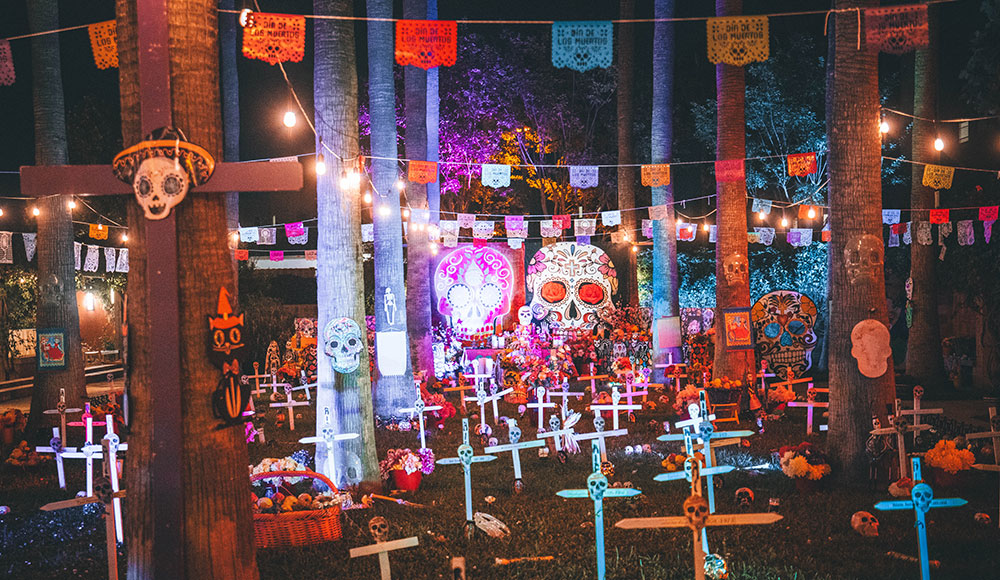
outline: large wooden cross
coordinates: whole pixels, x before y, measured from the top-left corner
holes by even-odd
[[[465,494],[466,528],[467,534],[471,534],[473,523],[471,479],[471,463],[494,461],[497,457],[493,455],[476,456],[473,449],[470,444],[468,418],[463,418],[463,443],[458,447],[457,452],[458,457],[438,459],[436,463],[441,465],[458,464],[462,465],[463,470]]]
[[[545,445],[545,441],[538,439],[521,442],[522,430],[518,427],[515,419],[508,419],[509,437],[510,444],[504,445],[496,445],[483,448],[485,453],[490,454],[511,451],[515,479],[513,488],[516,493],[521,493],[524,487],[522,476],[520,458],[519,454],[520,450],[537,447],[541,447]]]
[[[176,466],[183,465],[179,287],[176,213],[172,212],[165,218],[131,225],[146,228],[148,274],[146,292],[149,309],[149,334],[151,359],[150,363],[152,425],[146,426],[152,433],[150,474],[151,488],[153,559],[156,578],[186,579],[183,536],[185,504],[182,470]],[[149,134],[157,128],[172,126],[172,114],[168,18],[168,0],[138,0],[136,9],[139,91],[142,135]],[[82,165],[78,166],[27,166],[20,169],[21,194],[34,197],[56,195],[134,195],[132,188],[115,177],[110,165]],[[284,162],[216,163],[213,177],[192,195],[247,191],[293,191],[303,187],[302,166],[296,161]],[[198,95],[183,95],[197,100]],[[204,405],[211,405],[207,395]]]
[[[991,431],[966,434],[966,439],[975,439],[988,438],[992,439],[992,446],[995,464],[974,464],[973,468],[984,471],[1000,472],[1000,416],[998,416],[996,407],[990,407],[989,412]],[[1000,525],[1000,514],[998,514],[998,525]]]

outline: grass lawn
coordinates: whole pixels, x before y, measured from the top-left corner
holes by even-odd
[[[585,499],[561,499],[554,494],[560,489],[585,487],[590,468],[589,446],[582,451],[561,465],[554,455],[542,460],[533,449],[521,453],[526,490],[518,496],[512,490],[513,472],[509,453],[500,454],[497,460],[472,466],[474,510],[489,513],[509,525],[511,536],[497,540],[478,532],[470,541],[464,536],[464,497],[461,466],[439,466],[408,499],[429,506],[424,510],[380,502],[372,509],[347,510],[343,518],[344,540],[308,548],[258,551],[258,561],[262,579],[379,578],[377,556],[350,560],[348,549],[373,543],[366,527],[371,516],[382,515],[390,522],[390,539],[419,536],[420,546],[390,553],[395,579],[452,578],[450,559],[464,556],[469,579],[584,579],[596,576],[592,501]],[[830,479],[819,492],[804,495],[776,468],[759,471],[741,470],[727,474],[717,493],[718,513],[740,513],[733,496],[738,487],[749,486],[757,497],[752,511],[768,511],[769,498],[779,498],[783,520],[769,526],[719,527],[709,529],[709,547],[728,562],[731,579],[832,578],[910,579],[920,577],[917,564],[888,558],[886,551],[917,555],[913,511],[875,513],[881,524],[878,538],[863,538],[850,529],[850,516],[857,510],[874,511],[873,504],[889,497],[882,483],[877,490],[839,485]],[[680,445],[655,442],[657,431],[648,422],[672,419],[661,413],[640,413],[637,423],[626,423],[631,435],[608,440],[609,457],[617,471],[610,482],[630,482],[644,493],[632,499],[607,498],[604,503],[608,579],[650,579],[693,578],[691,533],[688,529],[622,530],[612,527],[619,518],[679,514],[689,488],[686,482],[654,483],[663,454],[680,450]],[[7,578],[105,578],[104,527],[95,509],[77,508],[49,514],[37,510],[42,504],[69,496],[58,489],[52,463],[36,471],[0,468],[0,504],[11,506],[11,513],[0,517],[0,572]],[[935,490],[935,497],[965,497],[970,503],[965,507],[933,510],[927,515],[930,556],[942,564],[931,573],[934,578],[1000,578],[1000,534],[997,527],[997,475],[974,472],[955,490]],[[769,424],[767,432],[750,438],[750,448],[725,447],[717,452],[721,462],[747,467],[770,462],[772,450],[804,440],[804,412]],[[313,432],[313,410],[306,409],[294,432],[268,424],[268,445],[250,444],[251,461],[285,456],[305,447],[294,441]],[[427,441],[438,458],[455,456],[461,437],[461,419],[453,418]],[[416,432],[379,432],[379,457],[389,448],[420,446]],[[70,490],[83,487],[82,461],[67,462]],[[553,555],[553,561],[497,565],[494,559]],[[625,445],[652,443],[653,453],[626,455]],[[993,516],[993,526],[977,526],[972,516],[981,510]],[[526,417],[519,421],[525,441],[534,437],[534,431]],[[516,415],[516,407],[502,403],[501,414]],[[592,429],[586,417],[580,424],[584,432]],[[810,439],[823,446],[825,433]],[[499,428],[498,438],[506,442],[506,428]],[[123,546],[120,559],[123,575],[125,566]],[[477,455],[483,447],[474,439]]]

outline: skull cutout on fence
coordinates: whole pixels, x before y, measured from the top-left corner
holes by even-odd
[[[592,245],[579,245],[573,242],[558,242],[541,248],[532,258],[527,268],[527,288],[532,294],[531,307],[547,312],[549,323],[556,323],[565,328],[591,328],[596,324],[600,312],[610,306],[612,295],[617,293],[618,285],[617,273],[611,259],[602,249]]]
[[[705,527],[709,513],[709,506],[707,500],[703,497],[699,495],[691,495],[685,500],[683,505],[684,515],[688,522],[688,526],[693,530],[698,531]]]
[[[381,516],[376,516],[371,519],[368,526],[369,527],[369,531],[377,543],[381,543],[386,541],[388,536],[388,524],[386,519]]]
[[[360,354],[365,345],[365,341],[358,324],[351,318],[345,317],[328,321],[324,331],[324,349],[327,355],[331,357],[331,364],[334,370],[340,373],[351,373],[357,370],[360,364]]]
[[[507,258],[498,250],[488,247],[476,248],[469,245],[452,251],[441,260],[434,272],[434,286],[438,311],[449,320],[451,327],[462,337],[470,337],[493,332],[495,322],[510,311],[513,294],[513,270]]]
[[[858,511],[852,515],[851,521],[851,525],[854,530],[862,536],[867,537],[877,537],[879,523],[876,517],[867,511]]]
[[[107,504],[111,503],[113,491],[112,483],[108,477],[99,477],[94,480],[93,488],[95,497],[102,503]]]
[[[882,240],[870,234],[865,234],[858,236],[853,236],[848,242],[844,249],[844,260],[849,282],[853,285],[862,281],[874,282],[882,273],[884,262],[884,250]]]
[[[734,286],[748,283],[748,264],[747,260],[742,254],[736,253],[732,253],[725,257],[723,263],[723,271],[726,282],[728,286]]]

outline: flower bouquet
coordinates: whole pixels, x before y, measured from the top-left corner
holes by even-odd
[[[975,461],[975,456],[969,449],[957,446],[956,441],[947,439],[940,439],[926,454],[924,460],[926,464],[930,469],[926,469],[928,479],[932,480],[934,486],[943,488],[954,487],[960,480],[959,474],[969,470]]]
[[[693,385],[689,385],[677,393],[673,405],[675,412],[682,417],[688,417],[687,408],[692,403],[699,403],[700,398],[699,393],[699,389]]]
[[[15,437],[23,432],[27,423],[27,417],[23,412],[18,409],[9,409],[0,416],[0,427],[2,427],[2,444],[6,446],[14,443]]]
[[[801,491],[810,491],[815,489],[817,482],[832,472],[824,454],[816,447],[806,441],[796,446],[784,446],[779,449],[780,465],[782,470],[785,475],[795,480],[797,488]]]
[[[384,481],[393,477],[398,488],[410,491],[414,491],[419,488],[420,483],[423,474],[429,474],[434,471],[435,459],[432,450],[427,447],[414,452],[407,448],[405,449],[390,449],[387,453],[386,458],[379,462],[380,475]]]
[[[743,385],[741,381],[737,380],[736,381],[730,380],[728,376],[712,379],[707,385],[709,399],[712,403],[721,404],[733,403],[739,401]]]

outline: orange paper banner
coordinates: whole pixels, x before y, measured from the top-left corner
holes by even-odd
[[[242,53],[248,58],[258,59],[273,65],[283,61],[301,62],[304,57],[306,21],[304,16],[266,13],[254,13],[252,21],[244,30]]]
[[[922,185],[935,189],[947,189],[951,188],[954,174],[954,167],[943,166],[927,164],[924,169],[922,180]]]
[[[94,239],[105,240],[108,238],[108,227],[106,227],[101,224],[89,224],[89,236]]]
[[[426,70],[437,66],[452,66],[456,63],[457,41],[457,23],[453,21],[423,20],[397,20],[396,25],[396,34],[395,57],[397,63],[402,66],[412,65]]]
[[[753,62],[763,62],[769,58],[769,22],[767,16],[736,16],[730,17],[707,18],[708,59],[715,64],[723,63],[741,67]]]
[[[641,166],[641,182],[643,186],[658,187],[665,186],[670,184],[670,164],[650,164]]]
[[[715,173],[717,182],[732,182],[744,180],[745,176],[744,159],[735,159],[733,160],[717,160],[715,163]]]
[[[890,53],[900,54],[927,46],[929,42],[928,14],[926,5],[908,5],[865,9],[865,29],[866,45],[871,48]]]
[[[437,163],[426,161],[410,161],[408,167],[408,179],[412,182],[424,184],[435,182],[437,179]]]
[[[817,158],[814,152],[805,153],[791,154],[787,156],[788,172],[789,176],[796,176],[803,177],[817,172]]]
[[[111,67],[118,68],[118,62],[116,24],[115,20],[110,20],[92,24],[88,26],[88,31],[95,63],[98,68],[103,70]]]

